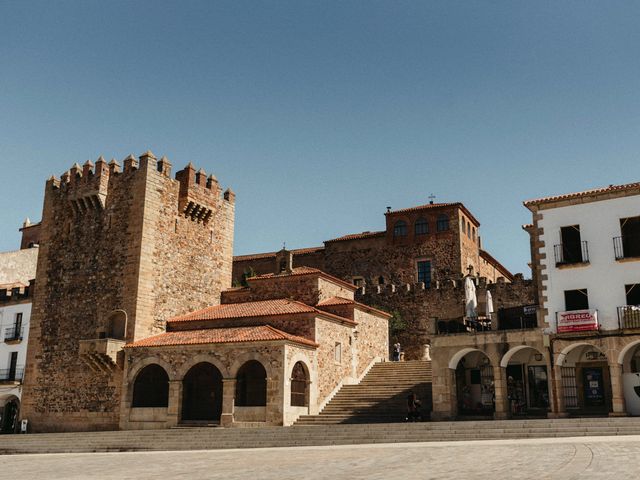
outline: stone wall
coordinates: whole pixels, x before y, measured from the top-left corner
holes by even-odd
[[[241,366],[249,360],[258,360],[264,367],[267,374],[267,390],[266,423],[274,425],[282,425],[284,416],[284,393],[282,387],[285,377],[284,342],[254,342],[242,343],[206,345],[182,345],[169,347],[136,348],[126,349],[127,361],[125,368],[127,374],[124,380],[122,401],[120,407],[121,413],[120,428],[125,429],[152,428],[167,428],[177,425],[180,421],[182,413],[182,381],[190,368],[202,362],[210,363],[218,369],[225,380],[223,384],[223,414],[233,414],[233,398],[235,394],[235,382],[228,381],[235,379]],[[170,383],[169,394],[169,406],[163,423],[162,419],[154,418],[149,414],[147,418],[142,418],[138,408],[132,408],[133,388],[136,376],[148,364],[157,364],[164,368],[168,375]],[[247,416],[252,413],[244,411]]]
[[[0,253],[0,285],[19,282],[24,284],[28,284],[30,280],[34,279],[36,275],[36,268],[39,248],[31,248],[20,250]]]
[[[353,353],[352,345],[353,328],[339,323],[319,319],[316,323],[316,335],[315,340],[319,345],[317,350],[318,374],[318,400],[320,404],[342,382],[347,383],[356,377],[356,363],[357,359]],[[335,346],[336,342],[341,344],[342,357],[340,362],[335,361]]]
[[[462,278],[435,283],[431,288],[426,288],[421,284],[390,285],[360,289],[355,298],[361,302],[388,312],[397,312],[404,326],[395,337],[390,338],[391,344],[400,341],[407,359],[420,359],[424,351],[424,345],[430,343],[430,339],[436,332],[436,324],[438,320],[447,320],[461,318],[465,315],[465,294]],[[495,313],[499,308],[503,308],[536,304],[532,281],[523,279],[521,275],[516,275],[512,283],[502,282],[488,285],[484,279],[477,279],[477,295],[479,303],[479,313],[484,315],[486,306],[486,291],[491,290]]]
[[[354,320],[358,323],[357,330],[358,334],[354,344],[356,350],[357,362],[356,377],[360,378],[363,373],[373,360],[378,359],[382,361],[388,360],[389,346],[388,329],[388,319],[379,315],[370,313],[357,306],[354,310]]]
[[[234,285],[239,286],[242,281],[243,274],[252,270],[257,276],[274,272],[277,251],[262,254],[237,256],[233,258],[233,272],[232,276]],[[305,266],[324,270],[324,247],[308,248],[295,250],[291,250],[293,257],[293,267]]]
[[[184,184],[170,178],[170,164],[165,158],[158,162],[149,151],[137,160],[131,156],[124,160],[124,172],[114,160],[108,165],[101,157],[95,166],[89,161],[82,167],[76,165],[58,180],[52,176],[46,185],[40,236],[36,289],[29,341],[23,408],[23,416],[29,419],[33,431],[116,429],[118,424],[122,371],[115,367],[111,374],[93,372],[79,356],[79,341],[97,338],[108,329],[109,316],[116,310],[124,311],[127,318],[126,340],[131,341],[161,331],[166,317],[188,312],[195,307],[216,304],[220,290],[229,286],[231,279],[230,251],[233,228],[233,199],[230,195],[204,206],[217,213],[206,221],[178,208]]]

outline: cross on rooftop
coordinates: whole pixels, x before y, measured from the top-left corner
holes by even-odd
[[[433,204],[436,197],[432,192],[428,197],[430,201],[430,204]]]

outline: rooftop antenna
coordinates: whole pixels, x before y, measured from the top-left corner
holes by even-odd
[[[433,204],[436,197],[432,192],[428,197],[430,201],[429,203],[432,205]]]

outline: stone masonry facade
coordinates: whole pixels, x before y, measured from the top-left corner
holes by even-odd
[[[80,342],[113,336],[111,324],[115,311],[125,321],[119,342],[133,341],[163,331],[165,318],[218,303],[221,291],[231,285],[231,259],[234,217],[234,194],[228,189],[223,195],[216,179],[189,165],[172,179],[170,162],[165,158],[158,160],[150,151],[137,158],[130,156],[124,160],[124,169],[114,160],[108,163],[101,157],[95,164],[89,161],[82,166],[76,164],[59,179],[51,177],[46,184],[42,221],[39,227],[39,250],[37,276],[25,379],[23,417],[28,418],[34,431],[113,429],[118,427],[123,358],[104,358],[103,370],[90,369],[79,354]]]

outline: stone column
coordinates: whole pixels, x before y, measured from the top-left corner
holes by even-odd
[[[554,411],[554,405],[552,402],[552,411],[550,415],[553,418],[562,418],[568,416],[564,400],[564,393],[563,389],[562,382],[561,366],[557,365],[553,365],[554,380],[551,386],[553,390],[552,395],[556,400],[556,406]]]
[[[281,383],[277,378],[267,377],[266,382],[266,413],[265,417],[267,424],[276,425],[283,425],[284,417],[283,395],[281,395],[280,388]]]
[[[612,412],[609,413],[609,416],[627,416],[625,405],[622,377],[622,365],[616,363],[616,364],[609,364],[610,379],[612,396]]]
[[[180,420],[180,409],[182,402],[182,380],[173,380],[169,382],[168,402],[167,415],[167,428],[177,426]]]
[[[434,369],[434,372],[438,371],[439,374],[434,374],[432,384],[432,393],[433,409],[431,413],[431,420],[437,421],[450,420],[455,417],[457,410],[457,400],[455,392],[455,370],[445,367],[441,369]]]
[[[499,366],[493,368],[494,381],[495,409],[494,418],[497,420],[509,418],[509,405],[507,391],[507,382],[506,369]]]
[[[222,427],[231,427],[234,422],[234,407],[236,384],[236,378],[223,378],[223,394],[222,411],[220,423]]]

